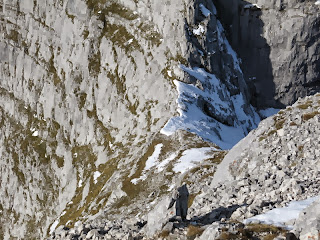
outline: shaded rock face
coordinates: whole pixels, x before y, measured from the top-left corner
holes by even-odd
[[[319,6],[314,4],[315,1],[281,0],[273,1],[253,0],[247,1],[237,0],[231,1],[215,0],[216,7],[226,30],[229,34],[229,39],[233,47],[242,59],[242,67],[245,77],[255,94],[252,101],[255,105],[262,107],[279,107],[292,104],[300,97],[313,94],[320,90],[320,70],[320,60],[319,43],[320,29]],[[257,6],[253,6],[249,4],[257,4]]]

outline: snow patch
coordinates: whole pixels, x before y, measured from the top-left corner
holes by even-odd
[[[163,144],[159,144],[155,146],[155,149],[152,155],[147,159],[146,164],[144,171],[148,170],[150,169],[158,163],[158,159],[160,155],[162,147],[163,147]]]
[[[249,3],[251,4],[246,4],[244,7],[244,9],[261,9],[261,7],[256,4],[253,4]]]
[[[229,149],[244,137],[246,136],[249,123],[250,122],[252,126],[256,127],[261,118],[256,114],[253,119],[245,113],[243,109],[245,104],[242,94],[239,94],[231,97],[225,85],[221,83],[215,75],[211,74],[200,68],[191,69],[181,65],[181,69],[188,73],[207,86],[203,91],[194,85],[181,82],[174,80],[178,93],[178,98],[176,101],[178,105],[177,110],[179,116],[171,118],[161,130],[160,132],[168,136],[172,135],[177,129],[183,129],[192,132],[209,141],[213,142],[223,149]],[[235,125],[226,125],[211,117],[205,114],[201,101],[209,104],[221,119],[238,119],[238,123]],[[252,112],[256,111],[252,108]]]
[[[130,181],[134,184],[136,184],[141,180],[145,180],[147,177],[147,171],[151,169],[152,167],[156,166],[159,162],[158,158],[159,158],[163,144],[161,143],[157,145],[156,144],[153,154],[149,157],[148,158],[146,162],[146,165],[143,171],[142,170],[142,175],[138,178],[133,179]]]
[[[211,151],[216,150],[218,149],[211,147],[206,147],[204,148],[199,148],[189,149],[183,152],[182,156],[174,166],[173,169],[174,172],[179,173],[177,172],[183,173],[197,165],[197,163],[201,162],[206,159],[212,157]]]
[[[96,184],[97,183],[97,179],[100,177],[101,173],[99,171],[95,171],[94,174],[93,178],[94,176],[94,183]]]
[[[78,184],[79,189],[81,187],[82,187],[83,182],[80,178],[80,180]]]
[[[39,132],[38,131],[34,131],[32,135],[33,136],[35,137],[39,135]]]
[[[294,226],[286,224],[290,221],[298,218],[299,214],[307,207],[310,205],[320,197],[318,195],[317,197],[313,197],[305,200],[299,201],[293,201],[289,203],[287,207],[280,208],[276,208],[264,214],[261,214],[245,220],[243,222],[244,224],[255,223],[259,223],[273,225],[275,226],[287,228],[288,230],[292,230]]]
[[[270,108],[266,108],[268,109],[260,110],[259,113],[262,118],[266,118],[276,114],[280,111],[280,109]]]
[[[178,155],[177,153],[172,153],[171,155],[159,164],[157,166],[157,171],[158,173],[164,170],[165,166],[170,162],[175,159]]]
[[[198,28],[193,29],[193,34],[196,35],[200,35],[204,33],[205,31],[204,25],[203,27],[200,23],[198,27]]]
[[[57,220],[51,225],[49,234],[51,235],[54,231],[59,223],[59,219]]]

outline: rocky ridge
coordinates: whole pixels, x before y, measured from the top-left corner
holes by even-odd
[[[208,168],[204,168],[200,165],[187,172],[184,179],[189,184],[190,192],[197,193],[188,212],[189,219],[188,223],[172,222],[168,221],[171,213],[166,210],[171,195],[161,196],[152,210],[138,221],[131,220],[118,223],[103,222],[102,226],[94,222],[90,229],[95,229],[96,239],[108,239],[122,237],[117,239],[145,239],[149,238],[176,239],[187,239],[198,236],[198,239],[234,239],[247,239],[254,236],[261,240],[267,236],[278,239],[284,239],[289,234],[285,229],[262,225],[245,225],[241,223],[243,220],[278,207],[283,207],[293,200],[302,200],[312,197],[319,196],[320,183],[319,179],[320,143],[318,138],[320,131],[320,94],[298,100],[295,104],[262,121],[257,129],[253,131],[228,152],[218,167],[212,166]],[[320,231],[317,221],[318,217],[315,210],[319,205],[319,201],[316,201],[300,214],[298,220],[285,223],[293,226],[293,233],[302,240],[312,236],[317,237]],[[72,238],[75,230],[64,230],[60,228],[56,235],[56,240],[61,236]],[[88,236],[82,231],[78,237],[84,239]],[[229,173],[228,177],[220,178],[220,173]],[[152,219],[151,227],[144,221]]]

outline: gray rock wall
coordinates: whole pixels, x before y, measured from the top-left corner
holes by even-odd
[[[279,0],[274,1],[254,0],[247,1],[237,0],[232,1],[214,0],[218,10],[219,15],[229,35],[229,39],[232,45],[242,59],[243,62],[242,67],[245,77],[252,89],[256,94],[251,101],[255,104],[262,107],[273,106],[280,107],[286,105],[291,104],[300,97],[312,94],[320,90],[319,75],[320,62],[319,43],[320,28],[319,5],[314,5],[315,1]],[[250,3],[257,4],[258,7],[249,7]]]
[[[25,0],[21,1],[0,1],[0,67],[1,99],[0,103],[1,117],[1,195],[0,199],[1,219],[1,235],[6,239],[10,237],[27,238],[43,238],[54,221],[64,212],[64,216],[58,223],[63,224],[86,213],[97,213],[97,209],[92,210],[91,203],[99,193],[107,200],[113,188],[109,186],[101,192],[104,183],[110,178],[120,162],[130,162],[145,151],[152,135],[159,130],[174,113],[176,92],[171,81],[165,74],[170,61],[175,62],[172,66],[179,65],[175,57],[178,52],[183,52],[184,40],[183,1],[167,4],[151,3],[147,1],[125,1],[125,6],[115,2],[102,5],[102,1],[42,1]],[[94,184],[94,172],[98,171],[102,173],[107,168],[100,187]],[[174,12],[165,16],[162,13]],[[180,70],[175,70],[177,76]]]
[[[191,78],[179,68],[179,63],[191,67],[199,66],[219,76],[232,95],[243,93],[244,110],[252,116],[254,112],[248,102],[247,88],[236,59],[226,49],[223,37],[212,42],[212,31],[218,27],[214,7],[211,1],[135,1],[49,0],[45,1],[35,0],[10,1],[0,0],[0,111],[1,115],[0,140],[0,163],[2,188],[0,196],[1,224],[0,234],[6,239],[13,237],[22,238],[42,238],[59,225],[72,226],[80,218],[85,220],[106,208],[117,209],[139,195],[139,186],[134,186],[129,180],[139,176],[154,145],[155,136],[170,118],[175,115],[177,92],[172,80],[188,82]],[[197,40],[194,35],[191,41],[186,35],[188,25],[191,29],[201,23],[204,30]],[[200,2],[213,13],[207,20],[199,8]],[[230,125],[241,121],[235,118],[230,119]],[[206,57],[209,51],[218,53],[212,57]],[[199,57],[198,45],[205,55]],[[244,133],[251,129],[245,128]]]

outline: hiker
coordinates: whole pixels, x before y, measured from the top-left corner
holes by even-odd
[[[188,207],[188,202],[189,194],[186,183],[185,185],[184,183],[182,186],[178,188],[176,192],[169,205],[168,209],[171,208],[176,202],[176,216],[180,216],[182,221],[185,221],[186,219]]]

